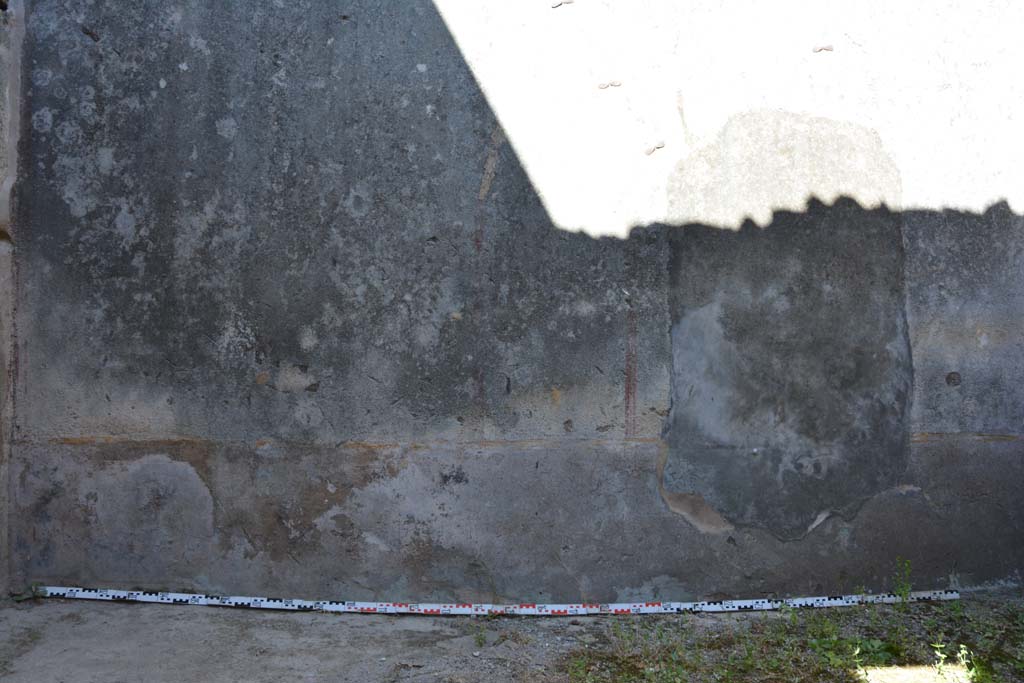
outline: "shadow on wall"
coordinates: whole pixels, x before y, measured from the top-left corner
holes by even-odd
[[[668,229],[671,252],[672,409],[665,431],[669,454],[663,458],[663,497],[673,505],[672,493],[696,493],[702,498],[679,501],[683,512],[712,529],[735,525],[764,527],[783,539],[801,538],[833,513],[851,519],[868,498],[889,488],[908,483],[909,439],[958,434],[990,434],[1019,439],[1024,395],[1006,381],[1024,368],[1020,313],[1024,308],[1024,221],[1002,203],[981,214],[952,211],[865,209],[846,197],[829,207],[812,199],[804,213],[778,212],[763,230],[748,223],[735,233],[697,225]],[[964,372],[972,376],[971,387],[963,385]]]
[[[213,528],[224,553],[257,553],[279,538],[289,573],[304,557],[368,557],[341,571],[371,572],[377,545],[398,554],[429,546],[424,576],[446,556],[482,562],[505,594],[524,593],[510,577],[521,558],[485,543],[450,539],[451,518],[427,505],[412,532],[393,524],[375,532],[374,548],[351,528],[342,552],[327,530],[349,494],[395,474],[332,481],[329,504],[315,472],[303,476],[316,492],[299,499],[294,486],[259,475],[270,442],[276,460],[304,451],[371,454],[382,444],[427,444],[455,459],[467,445],[586,441],[614,450],[624,442],[664,442],[663,464],[638,509],[665,503],[706,531],[755,526],[782,540],[800,539],[832,515],[853,519],[864,500],[895,487],[919,485],[908,465],[915,433],[1023,433],[1024,391],[1006,378],[1022,375],[1022,222],[1003,204],[983,213],[865,209],[849,198],[774,215],[768,226],[645,225],[624,240],[569,233],[553,225],[432,3],[353,2],[343,15],[321,3],[267,4],[184,2],[179,9],[151,0],[128,8],[60,2],[34,4],[28,19],[26,109],[14,234],[19,278],[19,349],[16,444],[79,447],[95,472],[109,466],[104,448],[124,459],[153,457],[155,442],[231,443],[251,462],[243,484],[219,475],[232,465],[210,456],[197,471],[216,502],[192,528]],[[59,499],[86,493],[40,469],[34,488],[17,494],[26,513],[17,551],[33,576],[53,575],[71,549],[59,528],[81,511]],[[602,524],[621,512],[604,508],[605,495],[543,540],[526,524],[503,530],[502,546],[523,547],[601,536]],[[647,563],[660,576],[680,572],[687,549],[663,529],[665,550]],[[432,480],[413,483],[400,495],[429,502],[439,496]],[[623,553],[648,532],[640,515],[628,534],[609,542]],[[492,539],[497,532],[469,514],[461,538]],[[148,513],[125,498],[105,519],[135,520]],[[102,537],[102,521],[86,516],[72,526]],[[590,579],[596,593],[624,583],[608,574]],[[260,513],[237,487],[260,491]],[[531,459],[507,459],[509,468],[538,468]],[[119,578],[118,560],[105,565],[104,576]],[[179,467],[165,466],[157,479],[178,477]]]
[[[672,409],[665,432],[669,450],[663,481],[666,491],[696,492],[732,523],[766,527],[784,538],[802,537],[822,514],[838,513],[850,516],[868,497],[899,483],[907,464],[912,365],[906,316],[900,216],[885,209],[867,210],[843,198],[831,207],[812,200],[804,213],[777,213],[763,230],[749,223],[734,233],[698,225],[668,231],[672,258],[669,307],[672,313]]]
[[[667,401],[667,252],[659,236],[596,240],[555,229],[433,4],[422,0],[397,6],[363,0],[341,14],[305,3],[271,6],[143,3],[124,10],[92,6],[82,18],[62,2],[32,7],[26,48],[33,78],[26,94],[31,131],[23,140],[19,204],[22,287],[24,336],[19,421],[22,437],[85,435],[156,437],[175,435],[244,440],[258,437],[317,443],[496,439],[565,436],[657,436]]]

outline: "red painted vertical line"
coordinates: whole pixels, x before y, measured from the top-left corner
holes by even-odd
[[[473,238],[474,245],[478,254],[482,249],[484,234],[484,224],[483,215],[484,203],[489,193],[496,174],[500,149],[505,140],[503,131],[499,125],[496,125],[491,134],[478,194],[476,228]]]
[[[496,175],[501,148],[505,141],[504,132],[496,122],[489,141],[477,197],[472,243],[478,256],[482,254],[485,236],[486,216],[486,201],[490,193]],[[474,292],[470,310],[474,320],[474,325],[480,325],[479,314],[484,308],[486,299],[484,263],[478,260],[475,269]],[[475,400],[481,415],[486,415],[488,411],[484,368],[478,364],[473,371],[473,378],[475,389]],[[480,358],[477,363],[483,362]]]
[[[637,432],[636,397],[637,387],[637,318],[635,310],[630,306],[627,315],[627,337],[626,346],[624,400],[625,412],[625,436],[629,438],[634,437]]]

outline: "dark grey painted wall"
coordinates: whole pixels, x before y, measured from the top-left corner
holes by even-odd
[[[862,209],[850,199],[777,216],[766,228],[655,225],[635,229],[627,240],[591,238],[554,227],[432,3],[210,3],[102,5],[42,0],[31,3],[24,52],[25,107],[15,225],[19,325],[11,540],[16,579],[322,596],[556,600],[830,591],[885,585],[898,556],[910,558],[919,581],[935,585],[1012,577],[1024,558],[1021,306],[1024,223],[1001,204],[983,215]]]
[[[697,493],[734,523],[765,527],[784,539],[801,538],[821,514],[852,514],[869,497],[899,484],[906,468],[912,364],[904,307],[905,297],[900,217],[885,210],[865,211],[851,201],[841,200],[832,208],[813,202],[804,214],[777,213],[772,223],[763,229],[749,224],[737,232],[693,226],[671,232],[673,337],[672,416],[666,433],[671,452],[665,471],[667,489]]]

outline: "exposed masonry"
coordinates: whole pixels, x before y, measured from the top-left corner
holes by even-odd
[[[344,595],[359,601],[601,603],[837,593],[886,587],[897,556],[910,559],[919,582],[954,586],[1016,576],[1024,559],[1024,424],[1024,221],[1001,202],[982,213],[866,208],[847,198],[774,215],[767,225],[640,225],[625,239],[595,238],[554,226],[432,2],[357,2],[344,23],[319,3],[170,5],[153,0],[117,8],[56,0],[30,4],[24,46],[22,163],[16,191],[17,396],[10,466],[10,549],[16,585],[32,581],[223,594]],[[709,165],[738,158],[728,141],[787,131],[853,174],[867,158],[887,187],[900,181],[877,136],[852,124],[777,112],[749,112],[728,123],[729,135],[698,156]],[[679,167],[668,204],[684,207],[703,186]]]
[[[15,298],[14,248],[11,239],[11,197],[17,169],[17,146],[20,128],[20,50],[24,30],[21,2],[7,3],[0,3],[0,548],[4,548],[3,557],[0,561],[0,595],[6,595],[9,589],[12,558],[7,550],[10,546],[9,537],[10,445],[13,408],[14,342],[16,335],[13,313]]]

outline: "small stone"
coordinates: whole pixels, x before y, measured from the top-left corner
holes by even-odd
[[[478,651],[472,653],[472,656],[477,657],[481,656],[480,655],[480,652]]]

